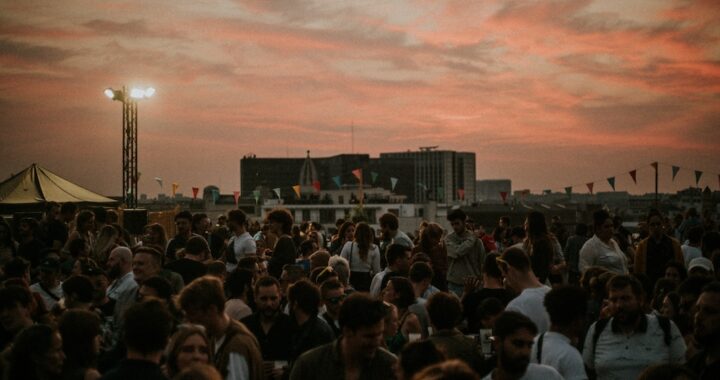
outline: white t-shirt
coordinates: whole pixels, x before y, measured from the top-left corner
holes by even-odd
[[[62,283],[58,284],[55,288],[48,289],[49,293],[43,290],[39,282],[34,284],[29,287],[30,291],[40,294],[46,306],[47,310],[51,310],[55,305],[63,296]]]
[[[544,301],[545,295],[552,289],[549,287],[544,285],[540,287],[523,289],[522,293],[507,304],[506,311],[516,311],[526,316],[534,322],[538,329],[538,334],[544,333],[549,329],[550,323],[548,314],[544,306]]]
[[[380,264],[380,254],[379,249],[376,245],[372,244],[368,251],[368,255],[365,261],[361,259],[358,245],[354,242],[346,242],[341,251],[341,256],[349,261],[351,272],[367,272],[378,273],[381,271]]]
[[[243,234],[239,235],[234,235],[227,244],[232,244],[235,255],[236,263],[226,262],[226,268],[227,272],[233,272],[236,268],[239,261],[247,255],[250,254],[255,255],[257,252],[256,244],[253,238],[248,232],[244,232]]]
[[[686,244],[685,244],[681,246],[686,268],[688,266],[690,261],[695,258],[702,257],[702,252],[700,248],[691,246]]]
[[[541,350],[541,364],[547,365],[556,369],[565,380],[584,380],[588,379],[585,369],[583,358],[578,349],[572,346],[570,338],[560,333],[548,331],[543,336],[543,342]],[[535,339],[531,355],[531,362],[538,363],[537,358],[539,335]]]
[[[546,365],[542,365],[533,363],[530,363],[527,368],[523,376],[518,380],[563,380],[563,377],[553,368]],[[482,379],[483,380],[492,380],[492,372]]]

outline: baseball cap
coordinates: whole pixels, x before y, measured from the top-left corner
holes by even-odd
[[[699,258],[695,258],[690,261],[688,267],[688,271],[691,271],[696,268],[700,268],[705,270],[709,272],[713,272],[713,265],[711,260],[707,258],[703,257],[697,257]]]

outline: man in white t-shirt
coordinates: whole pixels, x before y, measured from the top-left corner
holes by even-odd
[[[246,230],[247,220],[246,214],[241,210],[231,210],[228,215],[228,226],[233,234],[228,243],[226,254],[226,269],[228,273],[233,272],[237,267],[238,262],[247,255],[256,255],[256,244],[253,238]]]
[[[501,314],[495,322],[493,330],[493,346],[497,355],[497,364],[495,369],[482,380],[504,379],[525,380],[560,380],[564,378],[553,368],[545,365],[530,363],[530,354],[534,343],[533,338],[538,331],[533,322],[525,316],[519,313],[511,311],[506,311]]]
[[[543,285],[534,274],[531,268],[530,260],[526,253],[521,249],[517,248],[508,248],[497,261],[499,267],[503,273],[506,287],[519,294],[516,298],[509,302],[506,308],[507,311],[516,311],[530,318],[535,324],[539,333],[543,333],[547,331],[550,325],[549,318],[543,303],[546,294],[550,291],[550,287]]]
[[[30,286],[30,291],[40,294],[43,300],[47,310],[51,310],[63,296],[62,283],[60,280],[60,261],[54,258],[50,257],[42,261],[39,267],[40,271],[40,278],[38,282]]]

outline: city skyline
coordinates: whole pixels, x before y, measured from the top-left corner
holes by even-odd
[[[376,157],[382,152],[416,151],[420,146],[439,145],[441,150],[476,152],[476,179],[511,178],[514,189],[586,191],[585,184],[595,182],[595,192],[611,190],[605,179],[615,176],[617,189],[635,194],[654,191],[654,162],[660,162],[660,192],[673,192],[695,185],[694,170],[704,171],[699,186],[719,189],[720,159],[720,9],[711,1],[540,1],[434,2],[218,1],[97,2],[84,0],[3,2],[0,6],[0,123],[2,130],[0,182],[35,162],[58,174],[99,193],[116,196],[121,192],[121,106],[103,96],[104,88],[137,85],[156,87],[155,97],[139,103],[139,193],[156,194],[161,190],[153,178],[164,178],[166,195],[172,182],[180,183],[180,192],[191,195],[191,187],[219,186],[225,194],[240,189],[239,160],[249,152],[261,157],[303,157],[308,149],[315,158],[354,152]],[[672,182],[671,165],[682,168]],[[627,172],[637,169],[637,186]]]

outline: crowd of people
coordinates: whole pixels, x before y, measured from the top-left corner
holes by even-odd
[[[203,213],[177,212],[173,237],[158,223],[147,224],[142,235],[132,236],[118,222],[118,212],[103,207],[79,210],[76,205],[48,202],[41,220],[22,218],[16,228],[0,219],[0,370],[5,379],[288,379],[292,380],[367,379],[429,380],[434,379],[720,379],[720,234],[712,217],[701,219],[693,209],[673,220],[652,209],[634,234],[624,228],[621,219],[604,210],[595,211],[591,225],[578,223],[572,235],[560,220],[532,210],[518,226],[503,216],[490,234],[458,208],[447,211],[448,230],[435,222],[424,222],[414,231],[401,232],[398,218],[390,212],[379,217],[377,231],[364,221],[338,220],[333,230],[311,221],[296,222],[285,208],[274,209],[261,220],[250,220],[242,210],[231,210],[214,222]]]

